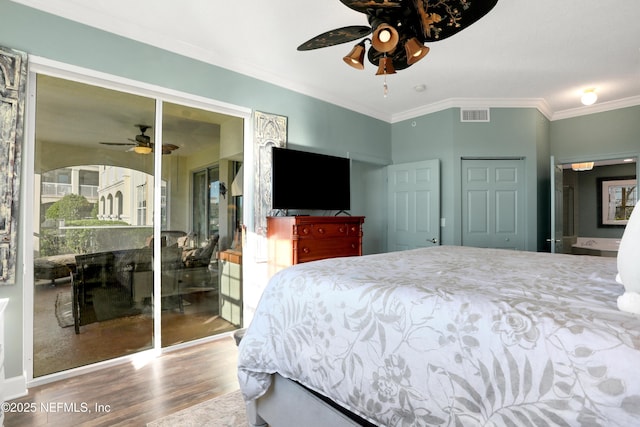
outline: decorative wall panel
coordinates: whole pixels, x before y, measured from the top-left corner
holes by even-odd
[[[20,173],[21,167],[21,155],[23,140],[23,125],[26,81],[27,77],[27,54],[8,48],[0,47],[0,215],[0,284],[15,284],[17,232],[19,208]]]
[[[254,167],[255,172],[254,183],[255,192],[254,195],[254,215],[255,233],[259,236],[266,238],[267,220],[267,216],[271,215],[271,151],[272,147],[285,148],[287,141],[287,117],[264,113],[255,111],[254,116]],[[258,258],[266,257],[266,248],[258,248]]]

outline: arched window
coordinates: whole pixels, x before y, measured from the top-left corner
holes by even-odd
[[[115,196],[116,202],[116,214],[118,219],[122,219],[123,211],[123,196],[122,192],[118,191]]]
[[[101,215],[101,219],[103,219],[106,213],[106,203],[105,198],[103,195],[100,199],[100,209],[99,211]]]
[[[107,198],[108,204],[108,213],[110,218],[113,218],[113,197],[110,193]]]

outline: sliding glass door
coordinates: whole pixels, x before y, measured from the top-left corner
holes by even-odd
[[[35,149],[34,234],[34,344],[33,373],[37,377],[153,348],[153,312],[148,309],[153,281],[152,254],[149,243],[153,235],[154,177],[154,156],[134,152],[136,136],[143,134],[138,124],[154,122],[155,100],[43,75],[38,75],[37,81]],[[121,122],[127,126],[114,126]]]
[[[219,163],[227,164],[220,156],[220,123],[229,120],[243,120],[191,107],[166,102],[158,104],[156,99],[40,74],[36,80],[33,239],[34,256],[33,323],[33,378],[40,377],[150,349],[179,344],[234,329],[234,325],[219,317],[217,253],[231,231],[219,225],[220,194]],[[159,121],[156,106],[162,110]]]
[[[218,273],[217,255],[220,249],[220,229],[219,225],[220,189],[219,173],[220,127],[214,113],[195,108],[169,103],[163,103],[163,144],[165,148],[163,158],[163,179],[167,179],[167,218],[162,227],[161,344],[165,347],[203,338],[235,329],[234,325],[219,316]]]

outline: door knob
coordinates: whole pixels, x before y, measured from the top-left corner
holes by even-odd
[[[427,241],[431,241],[429,242],[436,244],[438,243],[438,239],[436,238],[431,238],[433,239]]]

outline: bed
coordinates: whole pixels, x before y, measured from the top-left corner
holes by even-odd
[[[278,426],[290,425],[463,426],[637,426],[640,411],[640,317],[617,309],[616,299],[625,289],[616,280],[616,258],[524,252],[454,246],[443,246],[392,253],[325,260],[296,265],[277,273],[270,281],[239,346],[238,375],[250,424]]]

